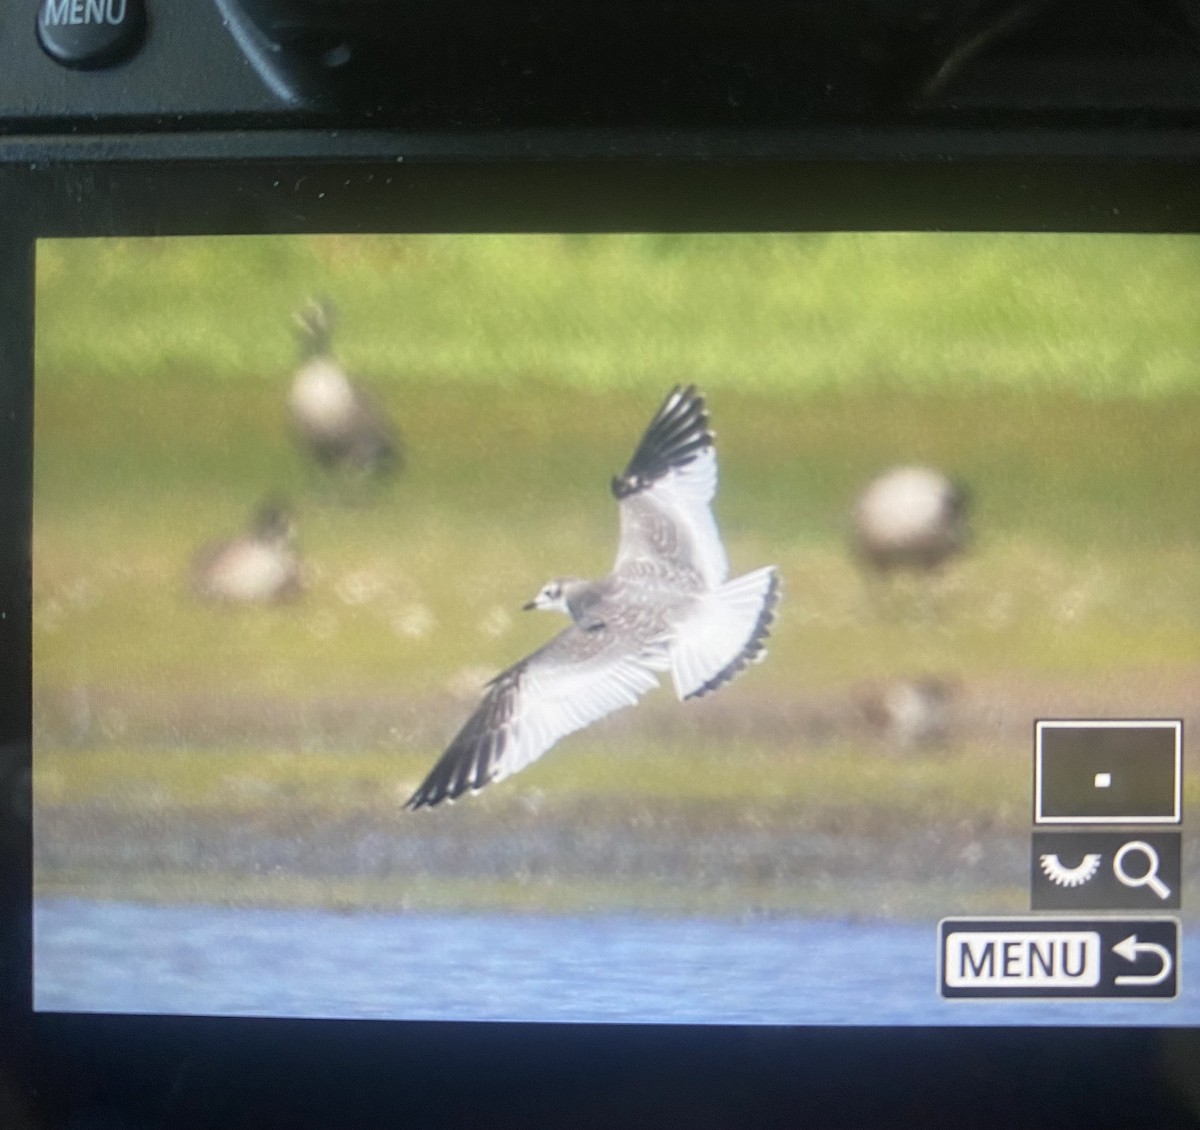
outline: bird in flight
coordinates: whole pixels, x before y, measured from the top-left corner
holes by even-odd
[[[701,697],[729,682],[751,662],[761,661],[779,597],[777,568],[763,567],[729,581],[726,555],[710,507],[718,483],[715,447],[703,396],[691,386],[673,389],[654,416],[624,472],[610,484],[619,509],[619,543],[613,572],[599,581],[564,576],[547,582],[525,608],[564,612],[573,623],[540,648],[490,681],[482,701],[406,804],[412,810],[435,806],[514,774],[544,754],[561,738],[635,702],[659,683],[658,674],[669,671],[679,700]]]

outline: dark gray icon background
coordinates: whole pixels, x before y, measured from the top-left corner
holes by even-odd
[[[1143,919],[1109,918],[1084,919],[1025,918],[1015,917],[990,919],[943,919],[938,928],[940,993],[944,998],[999,998],[1022,999],[1053,998],[1175,998],[1179,983],[1179,921],[1173,918]],[[1053,987],[954,987],[946,984],[947,940],[952,933],[1010,931],[1043,930],[1047,932],[1082,930],[1094,931],[1101,936],[1101,979],[1099,985],[1079,988]],[[1113,946],[1134,935],[1139,943],[1163,946],[1171,956],[1173,966],[1168,976],[1155,985],[1118,983],[1116,978],[1123,975],[1151,976],[1162,968],[1161,960],[1151,954],[1142,954],[1133,963],[1113,951]]]
[[[1117,727],[1097,726],[1060,726],[1050,722],[1038,723],[1040,738],[1040,805],[1034,816],[1037,823],[1062,819],[1105,821],[1178,820],[1177,802],[1178,788],[1177,730],[1172,726]],[[1095,787],[1097,773],[1111,773],[1111,786],[1104,788]]]
[[[1115,832],[1075,832],[1071,831],[1033,832],[1031,852],[1031,909],[1036,910],[1166,910],[1180,908],[1181,868],[1181,832],[1130,830]],[[1152,847],[1159,857],[1157,876],[1170,890],[1169,898],[1161,899],[1150,885],[1131,887],[1120,882],[1114,872],[1114,861],[1123,844],[1140,841]],[[1056,854],[1064,868],[1074,868],[1088,852],[1102,855],[1100,866],[1092,880],[1075,887],[1061,886],[1051,881],[1044,872],[1040,862],[1042,854]],[[1140,851],[1130,851],[1123,860],[1123,870],[1128,877],[1138,879],[1147,873],[1147,855]]]

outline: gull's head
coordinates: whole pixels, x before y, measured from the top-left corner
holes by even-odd
[[[579,585],[586,583],[577,578],[563,577],[550,580],[540,589],[533,599],[523,605],[524,610],[535,610],[557,611],[569,615],[568,599]]]

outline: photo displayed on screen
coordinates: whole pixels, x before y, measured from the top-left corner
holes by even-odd
[[[1179,236],[899,233],[296,236],[42,240],[37,253],[33,542],[34,1006],[52,1011],[463,1020],[812,1024],[1197,1024],[1200,996],[1188,974],[1197,844],[1190,833],[1187,740],[1200,715],[1200,238]]]

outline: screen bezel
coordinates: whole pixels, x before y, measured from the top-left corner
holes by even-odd
[[[823,1124],[876,1124],[919,1112],[943,1125],[1031,1125],[1050,1111],[1071,1109],[1093,1125],[1133,1120],[1163,1123],[1187,1117],[1164,1068],[1187,1057],[1195,1032],[1176,1029],[773,1029],[268,1020],[51,1014],[31,1012],[31,845],[25,828],[0,841],[0,876],[5,952],[0,957],[0,1008],[20,1072],[67,1081],[62,1102],[82,1088],[157,1112],[181,1094],[241,1111],[265,1102],[292,1112],[298,1125],[315,1113],[403,1111],[436,1124],[488,1117],[494,1125],[525,1124],[586,1104],[598,1124],[627,1110],[649,1120],[750,1117],[770,1125],[799,1115]],[[148,160],[126,144],[114,159],[25,161],[0,165],[0,374],[0,687],[0,768],[28,800],[30,733],[30,555],[35,244],[42,237],[424,231],[967,230],[1145,232],[1200,232],[1200,178],[1195,157],[903,159],[854,159],[526,161],[484,159],[220,160]]]

